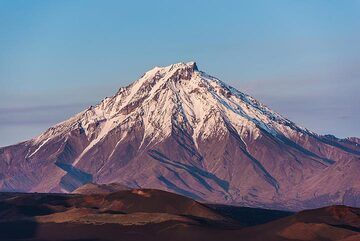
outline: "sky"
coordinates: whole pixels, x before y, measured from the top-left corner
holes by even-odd
[[[0,0],[0,146],[5,146],[35,137],[51,126],[114,94],[119,87],[127,85],[155,66],[164,66],[179,62],[196,61],[200,69],[251,95],[269,107],[298,124],[320,134],[333,134],[339,137],[360,136],[360,1],[312,0],[288,0],[216,1],[206,0],[159,1],[61,0]]]

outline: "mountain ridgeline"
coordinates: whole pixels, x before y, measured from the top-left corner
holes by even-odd
[[[339,139],[332,136],[322,136],[299,126],[275,112],[248,95],[199,70],[194,62],[174,64],[166,67],[156,67],[128,86],[120,88],[114,96],[103,99],[98,105],[90,107],[71,118],[52,127],[36,138],[11,146],[0,148],[0,191],[42,192],[71,192],[89,182],[100,184],[117,183],[130,188],[153,188],[174,192],[204,202],[221,203],[281,209],[297,210],[335,204],[344,204],[352,206],[360,206],[360,146],[358,138]]]

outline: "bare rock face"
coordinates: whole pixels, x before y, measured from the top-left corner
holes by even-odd
[[[122,88],[113,96],[63,122],[52,127],[37,138],[11,146],[0,148],[0,190],[5,191],[48,192],[70,192],[87,183],[107,184],[116,182],[130,188],[155,188],[175,192],[201,201],[297,210],[305,208],[334,204],[360,205],[360,146],[357,138],[339,139],[332,136],[321,136],[297,125],[271,110],[251,97],[222,82],[218,79],[198,70],[195,62],[180,63],[165,67],[157,67],[145,73],[141,78],[130,85]]]

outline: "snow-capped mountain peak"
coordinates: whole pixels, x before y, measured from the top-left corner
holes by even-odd
[[[164,67],[156,67],[147,72],[138,80],[126,87],[122,87],[114,96],[105,99],[97,105],[89,108],[71,119],[51,128],[41,137],[36,139],[36,144],[45,144],[49,138],[66,133],[74,129],[83,129],[90,143],[75,161],[74,165],[92,148],[115,128],[122,126],[132,125],[137,122],[144,126],[144,134],[142,142],[148,145],[172,134],[174,124],[181,128],[190,133],[196,146],[198,138],[205,138],[212,135],[216,132],[226,134],[228,126],[234,128],[239,136],[245,136],[255,139],[259,137],[263,131],[276,137],[283,131],[302,130],[291,122],[266,107],[251,97],[229,86],[218,79],[198,70],[195,62],[182,63],[181,62]],[[28,156],[30,157],[35,154],[36,150]]]
[[[327,185],[325,180],[334,165],[348,174],[347,180],[356,177],[350,172],[358,167],[357,159],[360,154],[360,147],[350,140],[342,142],[335,138],[323,137],[296,125],[248,95],[239,91],[216,78],[198,69],[196,62],[178,63],[163,67],[156,67],[148,71],[140,78],[128,86],[120,88],[113,96],[105,98],[97,106],[92,106],[69,119],[52,127],[35,139],[9,147],[0,149],[0,170],[6,170],[6,178],[0,183],[3,190],[52,191],[71,191],[81,185],[90,181],[100,183],[119,182],[127,186],[159,188],[177,192],[201,200],[216,202],[245,203],[252,206],[253,203],[287,205],[290,199],[296,201],[298,193],[306,193],[306,197],[311,204],[317,193],[329,192],[323,195],[333,195],[336,190],[331,187],[320,189],[311,185],[318,182]],[[342,187],[349,191],[346,200],[355,201],[349,192],[358,192],[357,186]],[[33,171],[35,167],[42,170],[40,175]],[[347,183],[339,181],[340,185]]]

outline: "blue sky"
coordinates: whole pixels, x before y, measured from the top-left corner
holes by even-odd
[[[167,65],[178,62],[195,60],[200,68],[258,99],[270,107],[299,124],[321,134],[331,133],[340,137],[360,135],[360,1],[311,0],[243,1],[117,1],[65,0],[61,1],[31,0],[0,0],[0,146],[11,144],[34,137],[52,125],[113,94],[120,87],[132,82],[153,66]]]

